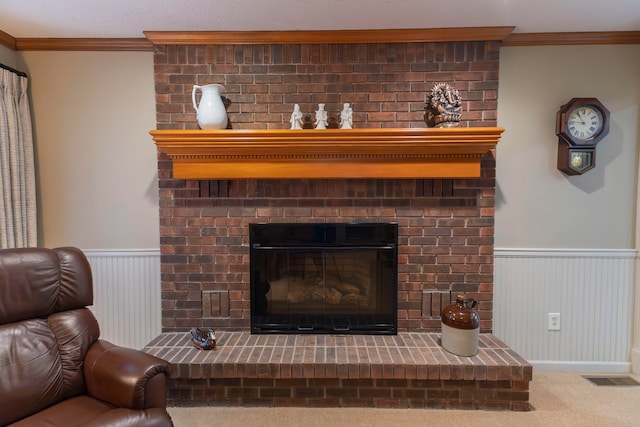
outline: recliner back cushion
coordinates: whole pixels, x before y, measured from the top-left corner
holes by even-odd
[[[93,303],[92,279],[90,266],[84,254],[79,249],[68,247],[55,249],[31,248],[0,250],[0,324],[40,317],[46,317],[54,312],[83,307]]]
[[[0,426],[16,421],[62,400],[83,393],[85,389],[83,370],[83,362],[88,349],[99,337],[99,329],[96,319],[86,306],[92,304],[93,297],[91,272],[89,264],[82,251],[76,248],[59,248],[55,249],[27,248],[0,250]]]

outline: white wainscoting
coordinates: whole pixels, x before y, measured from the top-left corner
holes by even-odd
[[[634,298],[634,292],[638,252],[634,250],[531,250],[495,249],[494,315],[494,334],[536,367],[542,370],[596,372],[629,372],[631,368]],[[560,331],[548,331],[548,313],[560,313]]]
[[[538,369],[590,372],[629,372],[631,367],[634,292],[638,252],[631,250],[585,250],[495,249],[494,333]],[[160,250],[130,250],[96,251],[87,250],[86,254],[92,267],[94,280],[94,312],[100,323],[103,338],[118,344],[140,349],[161,332]],[[548,331],[548,313],[560,313],[560,331]]]
[[[140,349],[161,333],[161,293],[160,270],[160,250],[122,250],[104,251],[84,250],[92,269],[94,285],[94,305],[92,309],[99,323],[101,331],[101,338],[126,347]]]

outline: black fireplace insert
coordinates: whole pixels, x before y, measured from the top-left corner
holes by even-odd
[[[270,223],[266,224],[250,224],[250,246],[251,332],[257,334],[297,333],[318,334],[397,334],[397,253],[398,225],[393,223]]]

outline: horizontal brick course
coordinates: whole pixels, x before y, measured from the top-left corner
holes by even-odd
[[[471,357],[459,357],[445,351],[439,346],[439,333],[402,333],[397,336],[301,336],[297,335],[269,336],[227,331],[218,333],[217,350],[201,351],[192,346],[187,333],[164,333],[151,342],[144,350],[171,362],[169,400],[171,404],[181,406],[203,405],[222,406],[328,406],[365,407],[528,410],[529,384],[532,378],[532,367],[493,335],[481,335],[479,355]]]
[[[351,102],[354,106],[354,123],[356,127],[385,127],[387,120],[395,120],[394,127],[408,127],[425,126],[422,116],[426,94],[434,82],[451,82],[461,92],[464,107],[463,116],[464,126],[480,122],[486,125],[495,125],[496,115],[476,116],[473,111],[495,112],[498,86],[498,51],[493,42],[458,43],[414,43],[323,45],[156,46],[154,58],[156,80],[156,95],[171,94],[172,99],[158,97],[157,119],[159,128],[181,128],[196,129],[195,116],[190,97],[192,86],[216,83],[225,85],[225,95],[231,102],[228,111],[232,126],[251,128],[262,122],[268,128],[287,128],[292,104],[299,103],[303,112],[311,115],[319,102],[328,103],[327,112],[339,111],[342,102]],[[411,114],[396,114],[391,119],[383,115],[357,114],[361,112],[386,111],[378,102],[414,102],[408,106]],[[245,104],[259,104],[268,110],[262,120],[243,113]],[[282,95],[273,99],[257,98],[261,94]],[[181,105],[178,109],[163,107],[167,103]],[[396,113],[402,113],[406,108],[396,107]]]

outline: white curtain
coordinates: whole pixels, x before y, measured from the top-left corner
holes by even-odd
[[[37,231],[35,175],[33,137],[29,102],[27,94],[28,78],[22,73],[2,67],[0,71],[0,248],[28,247],[37,246]]]

